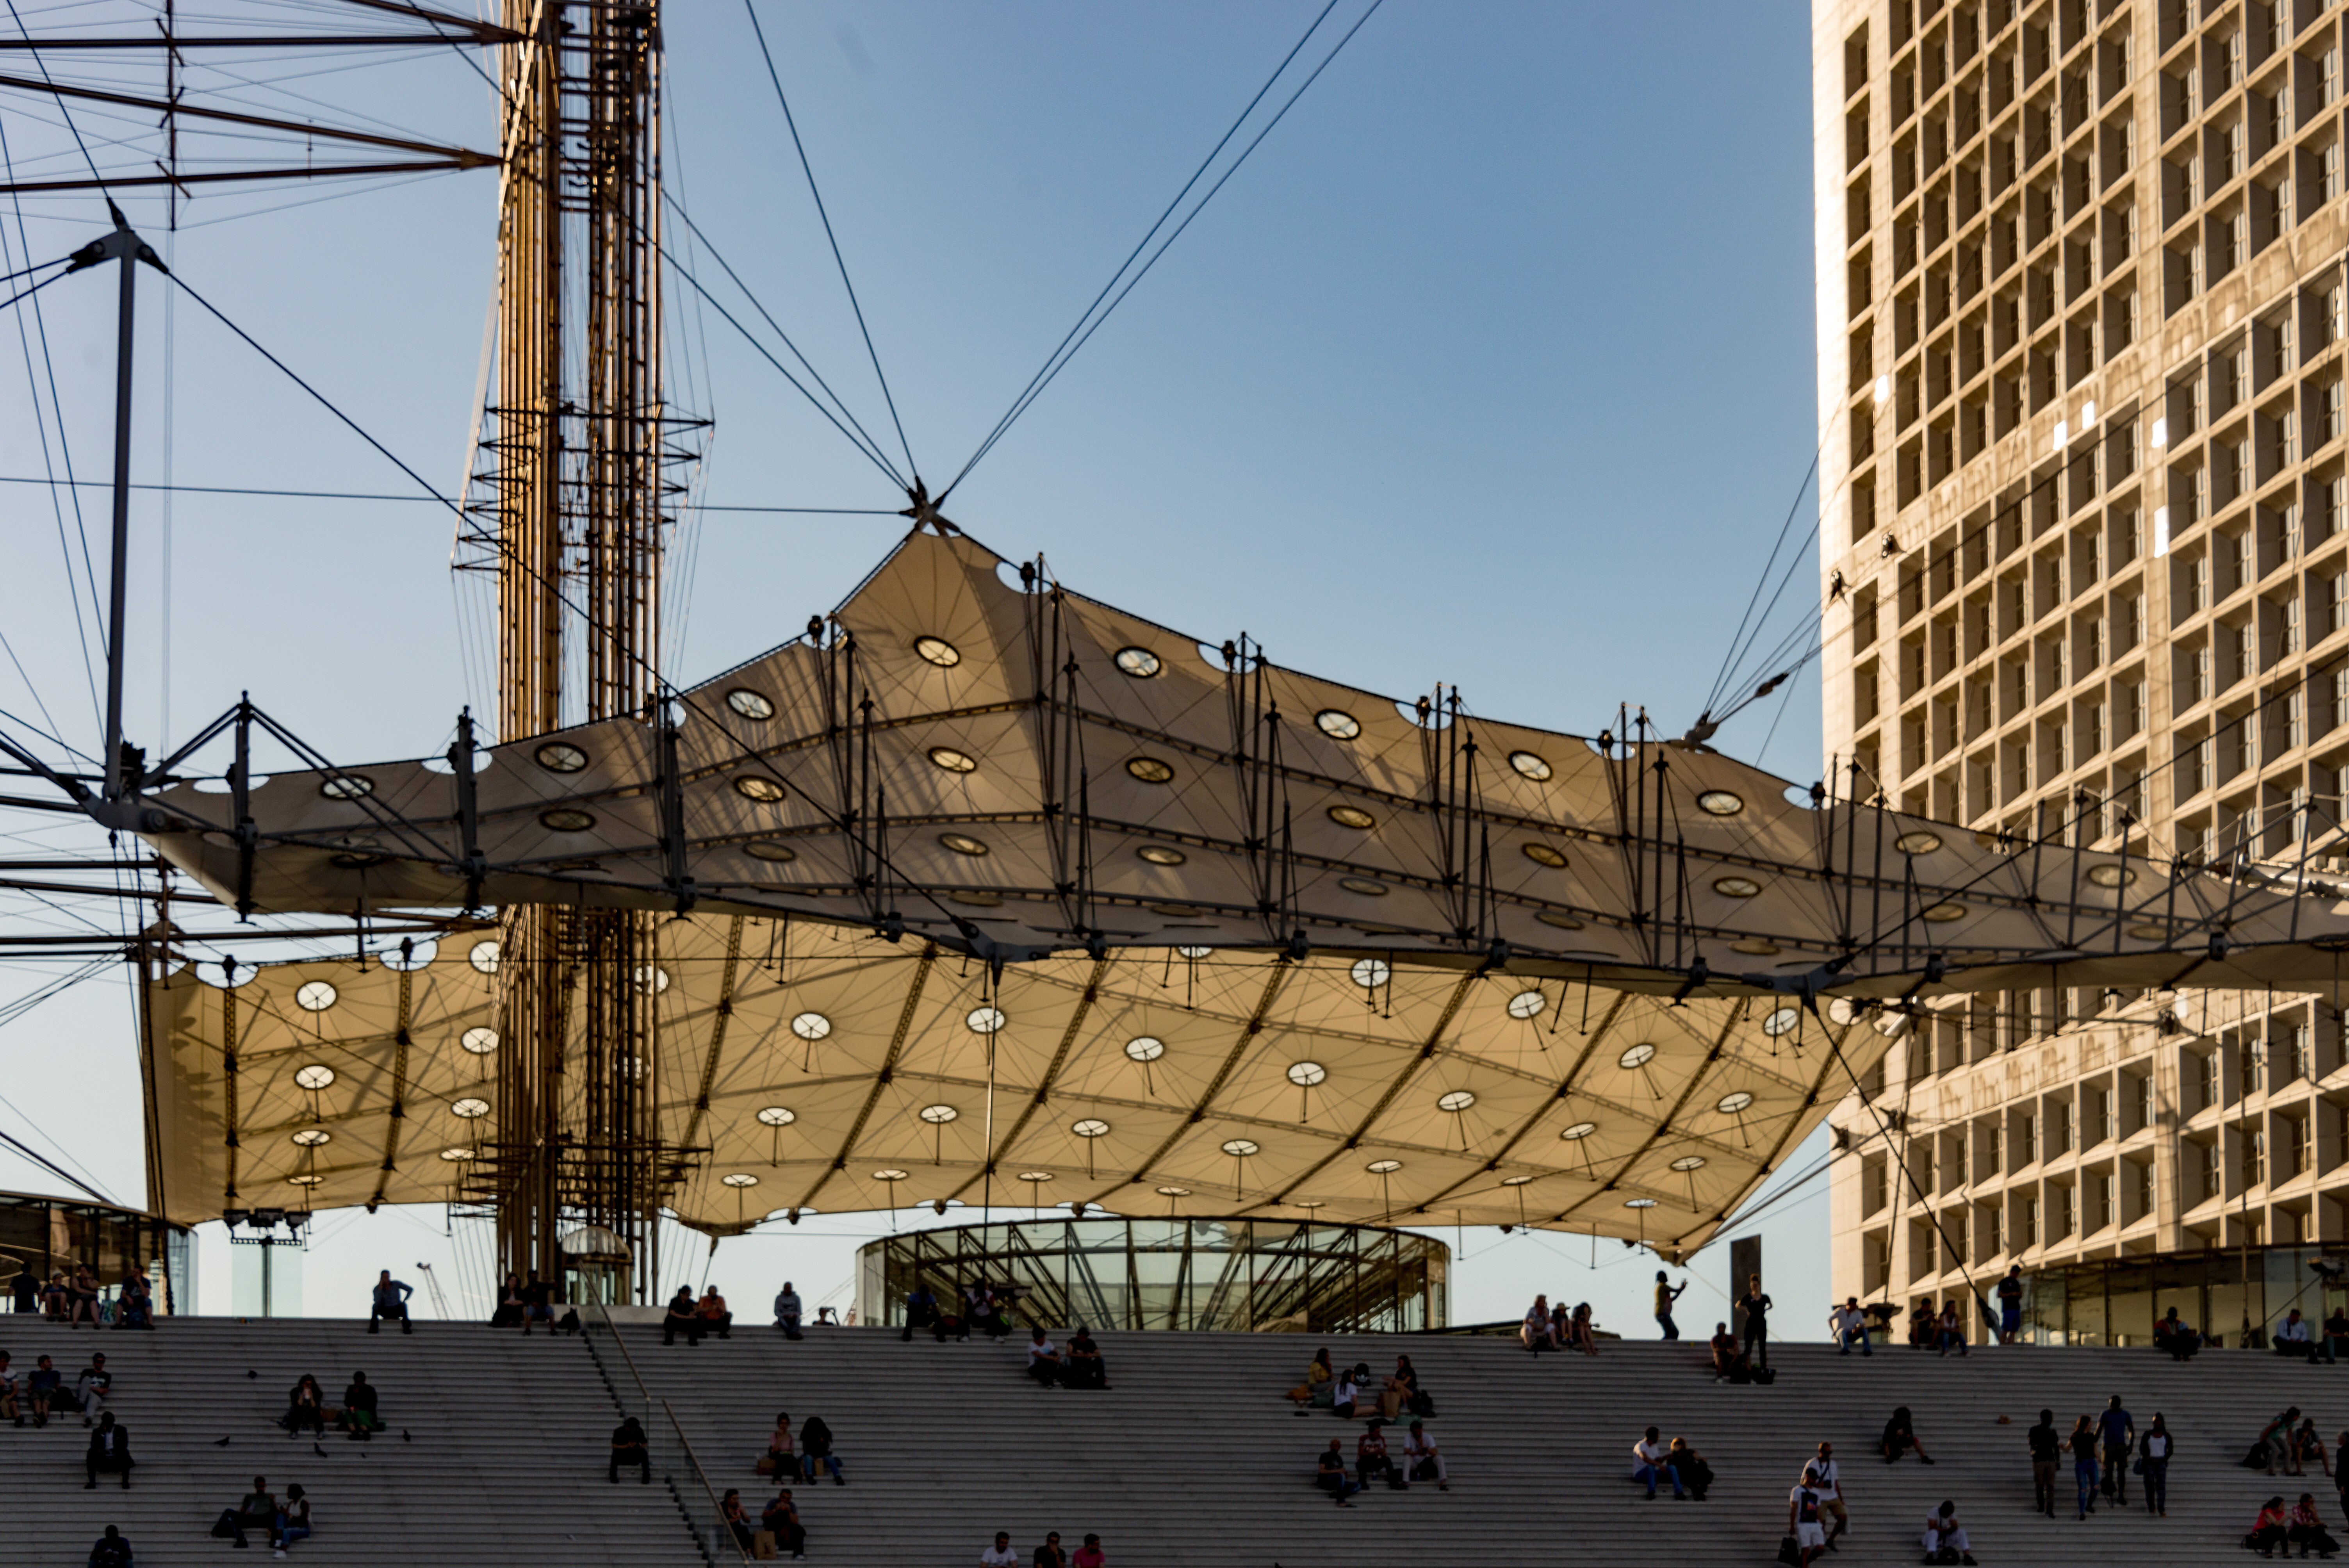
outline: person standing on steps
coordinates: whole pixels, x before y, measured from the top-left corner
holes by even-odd
[[[2027,1432],[2034,1491],[2034,1511],[2049,1518],[2055,1517],[2054,1499],[2055,1476],[2062,1451],[2062,1439],[2054,1425],[2053,1409],[2042,1409],[2039,1423]]]
[[[1766,1342],[1766,1315],[1773,1304],[1772,1299],[1763,1292],[1761,1274],[1750,1275],[1747,1293],[1739,1298],[1735,1305],[1744,1314],[1744,1352],[1752,1366],[1758,1368],[1768,1367]]]
[[[640,1484],[649,1484],[649,1453],[647,1435],[637,1418],[629,1415],[612,1433],[606,1480],[615,1485],[618,1480],[618,1470],[624,1466],[634,1466],[640,1470]]]
[[[2077,1489],[2077,1519],[2084,1521],[2095,1509],[2098,1491],[2097,1430],[2093,1418],[2085,1414],[2079,1417],[2067,1442],[2073,1454]]]
[[[2337,1364],[2339,1352],[2349,1349],[2349,1311],[2336,1305],[2327,1315],[2323,1326],[2322,1356],[2328,1365]]]
[[[1996,1287],[2000,1315],[1999,1342],[2002,1346],[2015,1344],[2021,1331],[2023,1298],[2024,1287],[2019,1264],[2013,1264]]]
[[[1823,1440],[1806,1467],[1810,1485],[1819,1495],[1823,1514],[1832,1516],[1834,1522],[1829,1528],[1825,1543],[1832,1550],[1840,1551],[1836,1539],[1849,1530],[1847,1510],[1840,1495],[1840,1473],[1838,1462],[1834,1459],[1832,1444]]]
[[[96,1489],[98,1473],[104,1471],[119,1474],[121,1490],[130,1488],[129,1473],[134,1462],[129,1449],[127,1430],[118,1426],[113,1412],[103,1413],[89,1439],[86,1457],[86,1489]]]
[[[983,1552],[978,1561],[982,1568],[1019,1568],[1019,1554],[1010,1544],[1009,1532],[999,1531],[995,1535],[992,1546]]]
[[[2109,1397],[2107,1408],[2098,1419],[2104,1470],[2104,1491],[2116,1506],[2126,1505],[2126,1484],[2129,1455],[2136,1443],[2137,1435],[2132,1418],[2116,1393]]]
[[[2157,1412],[2147,1431],[2139,1443],[2139,1463],[2142,1467],[2143,1489],[2148,1512],[2167,1517],[2167,1470],[2175,1445],[2161,1413]]]
[[[367,1328],[369,1334],[378,1333],[381,1321],[393,1320],[399,1322],[403,1334],[413,1333],[407,1302],[413,1294],[413,1287],[403,1282],[394,1280],[389,1270],[379,1271],[379,1277],[371,1293],[371,1305]]]
[[[1658,1270],[1655,1276],[1654,1315],[1661,1331],[1661,1337],[1666,1342],[1675,1342],[1682,1338],[1673,1317],[1673,1305],[1688,1287],[1685,1280],[1675,1289],[1668,1282],[1666,1270]]]

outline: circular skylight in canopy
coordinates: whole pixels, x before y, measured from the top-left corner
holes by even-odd
[[[1150,650],[1138,646],[1129,646],[1120,650],[1114,656],[1114,662],[1121,672],[1133,678],[1143,679],[1155,676],[1163,666],[1159,657]]]
[[[918,656],[933,665],[943,668],[949,668],[958,665],[962,659],[960,653],[953,645],[941,638],[930,635],[923,635],[916,639],[913,645]]]
[[[1349,740],[1358,738],[1361,732],[1360,722],[1351,715],[1341,710],[1325,709],[1316,714],[1315,722],[1317,728],[1332,738]]]
[[[761,721],[771,719],[775,714],[774,703],[761,693],[744,687],[736,687],[727,694],[726,702],[733,712],[746,718]]]

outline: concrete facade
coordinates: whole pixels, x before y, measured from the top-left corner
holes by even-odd
[[[2343,190],[2344,9],[2331,0],[1816,0],[1813,15],[1825,748],[1896,805],[1988,831],[2215,861],[2239,855],[2336,869],[2349,739],[2349,479],[2344,479],[2344,336],[2349,336],[2349,205]],[[2046,989],[1971,997],[1910,1026],[1871,1081],[1832,1113],[1835,1296],[1947,1299],[2022,1265],[2263,1243],[2331,1242],[2349,1233],[2343,1105],[2349,1103],[2338,996]]]

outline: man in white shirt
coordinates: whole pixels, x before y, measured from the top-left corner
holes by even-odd
[[[1832,1515],[1835,1522],[1826,1537],[1829,1542],[1848,1531],[1847,1511],[1840,1494],[1839,1463],[1833,1458],[1832,1443],[1823,1441],[1818,1445],[1815,1458],[1806,1466],[1806,1483],[1818,1495],[1820,1510],[1824,1515]]]
[[[999,1532],[995,1536],[992,1548],[984,1552],[978,1561],[983,1568],[1019,1568],[1019,1553],[1010,1548],[1009,1532]]]
[[[1966,1531],[1956,1518],[1954,1502],[1944,1501],[1934,1513],[1929,1513],[1921,1541],[1929,1563],[1956,1561],[1968,1565],[1975,1564]]]
[[[1795,1543],[1800,1568],[1807,1568],[1825,1549],[1825,1533],[1818,1494],[1805,1482],[1799,1482],[1790,1492],[1786,1532]]]
[[[1645,1436],[1633,1445],[1635,1466],[1632,1479],[1645,1484],[1647,1497],[1651,1501],[1657,1494],[1657,1484],[1660,1480],[1671,1479],[1676,1498],[1685,1498],[1685,1492],[1675,1471],[1665,1463],[1670,1446],[1661,1440],[1659,1428],[1651,1426],[1645,1429]]]
[[[1858,1345],[1863,1357],[1873,1357],[1866,1315],[1859,1308],[1856,1296],[1851,1296],[1840,1306],[1830,1310],[1830,1324],[1841,1355],[1847,1357],[1855,1341]]]
[[[1062,1367],[1058,1349],[1049,1338],[1045,1329],[1040,1326],[1031,1330],[1031,1340],[1027,1348],[1027,1374],[1044,1387],[1056,1387],[1060,1384]]]
[[[1444,1457],[1434,1441],[1425,1434],[1423,1422],[1415,1418],[1410,1424],[1403,1447],[1405,1476],[1408,1480],[1424,1480],[1432,1476],[1441,1491],[1448,1491],[1448,1470]]]

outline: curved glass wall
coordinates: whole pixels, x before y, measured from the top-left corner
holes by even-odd
[[[2349,1255],[2318,1246],[2240,1246],[2222,1250],[2105,1259],[2024,1272],[2024,1338],[2035,1344],[2132,1346],[2151,1346],[2153,1324],[2175,1305],[2181,1320],[2228,1349],[2260,1345],[2294,1306],[2312,1323],[2321,1323],[2334,1307],[2349,1307]],[[1987,1295],[1994,1291],[1995,1278],[1981,1274],[1975,1282]]]
[[[190,1231],[147,1213],[97,1202],[27,1194],[0,1193],[0,1309],[5,1311],[11,1298],[7,1286],[26,1267],[41,1281],[87,1264],[99,1277],[102,1299],[111,1302],[132,1261],[145,1264],[152,1281],[157,1315],[193,1312],[192,1235]]]
[[[1445,1326],[1449,1248],[1432,1238],[1382,1228],[1247,1219],[1106,1219],[1022,1221],[910,1232],[871,1243],[859,1250],[858,1321],[899,1326],[905,1322],[906,1297],[919,1284],[944,1301],[956,1299],[964,1284],[982,1282],[1017,1295],[1016,1316],[1023,1325],[1086,1326],[1102,1328],[1320,1332],[1401,1332]]]

